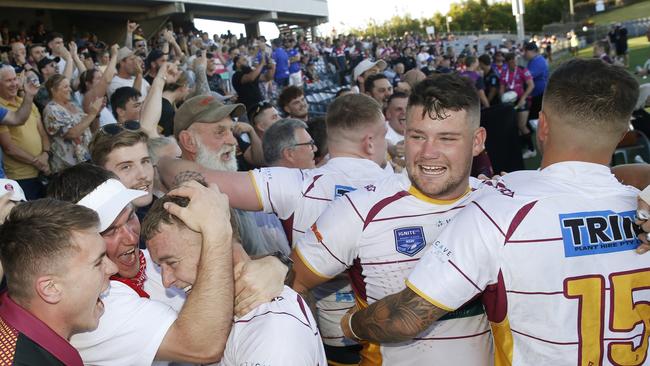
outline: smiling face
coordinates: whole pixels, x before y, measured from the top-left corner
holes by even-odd
[[[64,295],[61,302],[62,308],[66,309],[66,321],[72,333],[77,333],[95,330],[104,311],[104,305],[99,296],[109,288],[109,277],[117,271],[117,266],[106,256],[106,244],[96,229],[92,229],[73,233],[72,239],[76,244],[76,250],[66,265],[66,270],[60,279],[60,283],[63,288]]]
[[[161,266],[163,284],[166,288],[175,287],[183,290],[189,293],[196,278],[198,264],[200,257],[202,239],[201,234],[192,231],[183,226],[172,224],[161,224],[158,233],[152,237],[147,242],[147,247],[154,262]]]
[[[133,207],[129,205],[122,210],[122,211],[108,229],[101,233],[102,237],[106,243],[107,256],[117,265],[119,276],[126,278],[132,278],[136,276],[140,268],[139,257],[140,253],[138,245],[139,244],[140,224]]]
[[[0,70],[0,95],[3,99],[12,100],[16,97],[19,87],[19,81],[13,68],[11,67],[2,67]]]
[[[291,118],[303,119],[307,117],[308,113],[308,106],[304,94],[290,101],[285,107],[285,110]]]
[[[467,189],[473,156],[478,155],[483,149],[485,138],[485,130],[474,126],[470,121],[465,110],[456,111],[446,110],[447,119],[439,120],[434,120],[427,114],[423,115],[423,106],[412,106],[407,113],[407,121],[405,137],[405,148],[406,166],[409,178],[414,186],[424,194],[431,198],[444,200],[459,198]]]
[[[107,156],[104,168],[112,172],[118,176],[120,181],[128,188],[147,192],[148,194],[133,201],[133,203],[136,207],[143,207],[150,204],[153,197],[153,192],[154,168],[145,142],[139,142],[131,146],[123,146],[113,149]]]

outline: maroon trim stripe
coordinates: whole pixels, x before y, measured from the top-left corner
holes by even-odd
[[[418,261],[421,259],[419,258],[414,258],[412,259],[400,260],[381,262],[362,262],[361,265],[369,265],[367,266],[377,265],[394,264],[401,263]]]
[[[472,203],[476,205],[483,213],[493,224],[505,238],[506,234],[503,231],[498,225],[492,218],[476,201],[472,201]]]
[[[397,219],[408,218],[421,217],[425,216],[443,214],[453,210],[461,209],[465,207],[464,205],[462,206],[457,206],[448,210],[436,212],[427,213],[423,214],[411,215],[398,216],[383,218],[373,220],[373,222],[387,221]]]
[[[564,293],[563,291],[551,292],[528,292],[522,291],[508,290],[505,292],[510,293],[522,295],[563,295]]]
[[[327,251],[330,255],[340,263],[347,267],[349,266],[344,262],[340,260],[337,256],[332,253],[332,252],[322,240],[318,242],[327,250]]]
[[[400,191],[392,196],[385,198],[381,200],[377,203],[370,209],[364,223],[363,229],[364,231],[367,227],[373,220],[376,215],[389,204],[402,198],[410,195],[411,194],[405,191]]]
[[[320,308],[318,309],[319,311],[330,312],[346,310],[348,310],[354,306],[354,304],[349,305],[351,306],[345,308],[329,309],[324,309]]]
[[[537,239],[517,240],[510,240],[509,239],[508,244],[516,244],[535,243],[548,242],[559,241],[563,239],[560,236],[559,238],[555,238]]]
[[[348,200],[348,201],[362,222],[364,222],[365,221],[361,214],[360,214],[358,210],[352,201],[347,194],[343,196]]]
[[[477,337],[490,333],[489,329],[485,331],[480,333],[465,336],[445,337],[430,337],[416,338],[412,338],[415,340],[448,340],[463,339]]]
[[[454,262],[450,260],[448,262],[464,277],[476,288],[479,293],[483,291],[466,275],[464,273]]]
[[[314,188],[316,181],[322,177],[322,174],[321,174],[314,176],[311,183],[303,194],[303,196],[305,196]]]
[[[533,339],[543,342],[556,345],[577,345],[580,343],[578,342],[561,342],[553,341],[533,336],[513,329],[511,329],[512,332]]]
[[[534,206],[537,202],[536,200],[525,205],[521,208],[517,212],[514,217],[510,224],[506,235],[504,241],[504,245],[508,242],[519,226],[530,212]]]
[[[326,198],[321,198],[312,196],[304,195],[303,196],[304,198],[316,200],[323,201],[331,202],[333,200]]]
[[[267,315],[286,315],[296,320],[311,330],[311,327],[306,323],[300,320],[299,318],[292,314],[285,312],[278,312],[270,311],[270,310],[263,313],[255,315],[252,317],[248,319],[243,319],[237,320],[233,323],[247,323],[252,321],[257,318]],[[315,335],[319,334],[317,332],[313,334]]]

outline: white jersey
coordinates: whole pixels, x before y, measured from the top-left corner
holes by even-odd
[[[169,362],[154,362],[154,358],[169,328],[177,318],[177,313],[184,303],[186,296],[180,289],[165,289],[163,285],[159,267],[153,263],[147,250],[142,250],[146,263],[146,271],[147,279],[144,286],[145,291],[150,295],[150,299],[140,297],[132,288],[119,281],[110,281],[110,287],[108,295],[102,299],[105,310],[99,322],[98,328],[94,331],[73,335],[70,342],[79,352],[85,365],[167,365]]]
[[[122,87],[133,87],[135,81],[135,77],[130,77],[132,78],[126,79],[122,78],[117,75],[115,75],[111,81],[108,88],[107,93],[109,100],[114,92],[118,89]],[[143,78],[141,83],[141,87],[139,91],[140,91],[142,100],[146,98],[150,87],[149,83]]]
[[[404,289],[407,276],[442,230],[471,198],[470,189],[459,199],[442,201],[429,198],[413,187],[407,175],[393,175],[362,190],[355,191],[336,201],[321,215],[310,231],[297,244],[296,252],[309,268],[321,277],[332,277],[348,269],[358,301],[362,307]],[[368,344],[362,352],[362,365],[491,365],[491,339],[488,323],[480,301],[474,301],[460,311],[447,317],[411,341],[383,346]],[[479,182],[472,178],[472,186],[478,186]]]
[[[365,159],[336,157],[331,159],[323,166],[315,169],[303,170],[275,167],[251,171],[251,176],[263,211],[276,214],[281,221],[288,239],[292,245],[304,234],[333,200],[359,188],[366,186],[390,174],[373,161]],[[324,343],[333,346],[341,346],[355,344],[350,340],[344,338],[340,326],[340,318],[355,304],[352,290],[347,277],[341,276],[336,280],[331,281],[311,291],[317,300],[317,307],[320,330]]]
[[[606,166],[579,162],[554,163],[540,171],[524,171],[508,174],[496,185],[497,190],[482,189],[476,200],[467,206],[444,231],[409,276],[408,286],[439,308],[454,310],[470,299],[481,296],[494,333],[496,365],[647,365],[648,337],[650,333],[650,255],[636,255],[634,251],[638,243],[633,227],[638,190],[620,184]]]
[[[281,295],[270,302],[263,304],[244,316],[235,320],[228,338],[222,361],[217,365],[224,366],[260,365],[271,366],[327,366],[323,344],[320,337],[317,325],[308,307],[300,296],[286,285]]]

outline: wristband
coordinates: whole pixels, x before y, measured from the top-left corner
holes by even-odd
[[[348,327],[355,341],[361,341],[362,339],[356,335],[353,329],[352,324],[352,318],[355,313],[356,315],[356,312],[352,312],[348,318]]]

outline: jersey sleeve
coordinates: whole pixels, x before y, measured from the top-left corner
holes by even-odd
[[[78,349],[85,364],[100,365],[150,365],[154,360],[156,354],[169,328],[174,322],[178,314],[168,306],[160,302],[139,297],[133,290],[125,285],[112,281],[111,285],[110,294],[104,299],[105,311],[100,320],[99,327],[94,331],[75,335],[71,339],[71,343]]]
[[[455,310],[484,290],[488,285],[496,283],[499,269],[498,257],[499,243],[503,244],[503,238],[491,221],[475,204],[471,203],[458,214],[451,223],[447,226],[428,250],[408,277],[406,285],[411,289],[437,307],[449,311]]]
[[[346,270],[358,256],[358,245],[363,229],[363,221],[356,212],[351,196],[358,196],[351,193],[335,200],[321,215],[311,228],[297,243],[296,252],[305,265],[313,272],[321,277],[331,278]]]
[[[286,168],[274,167],[253,170],[249,172],[252,183],[256,190],[257,197],[264,212],[270,213],[274,213],[281,219],[287,219],[293,214],[299,205],[302,198],[302,186],[304,178],[303,172],[298,169],[292,169]]]

